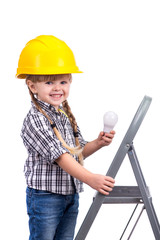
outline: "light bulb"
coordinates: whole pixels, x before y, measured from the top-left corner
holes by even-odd
[[[104,122],[104,127],[103,131],[109,133],[112,129],[113,131],[113,129],[116,124],[118,120],[118,115],[115,113],[111,111],[107,112],[104,114],[103,120]]]

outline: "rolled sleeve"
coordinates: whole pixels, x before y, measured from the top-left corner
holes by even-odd
[[[80,146],[83,148],[88,142],[89,141],[85,141],[83,137],[79,128],[78,126],[77,128],[78,133],[78,137],[80,144]]]
[[[32,124],[28,124],[25,130],[23,131],[22,129],[22,133],[21,135],[23,139],[23,141],[29,153],[37,153],[41,158],[46,160],[50,163],[54,163],[54,161],[60,157],[63,154],[68,152],[69,154],[69,150],[64,147],[63,146],[61,142],[59,141],[54,132],[49,125],[48,127],[42,118],[41,120],[42,121],[42,125],[38,127],[32,121]]]

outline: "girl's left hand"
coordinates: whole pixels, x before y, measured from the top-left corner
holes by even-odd
[[[97,139],[97,144],[101,147],[107,146],[110,145],[114,137],[115,133],[116,132],[112,130],[110,133],[108,133],[100,132],[100,133]]]

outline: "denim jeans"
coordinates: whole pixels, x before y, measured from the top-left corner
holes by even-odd
[[[78,213],[79,201],[79,194],[67,195],[61,195],[52,193],[45,191],[37,190],[27,187],[26,193],[27,211],[29,218],[29,223],[30,235],[29,240],[73,240],[76,222]]]

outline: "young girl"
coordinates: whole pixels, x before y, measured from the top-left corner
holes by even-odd
[[[89,156],[104,146],[108,146],[112,142],[115,132],[106,133],[102,132],[99,134],[98,138],[91,142],[86,142],[82,136],[79,128],[68,104],[67,100],[72,79],[71,73],[78,73],[80,72],[75,62],[74,56],[70,48],[62,41],[52,36],[42,35],[28,42],[22,51],[19,60],[17,71],[17,78],[25,78],[32,101],[32,106],[24,121],[21,134],[25,146],[28,152],[28,156],[24,168],[27,185],[26,195],[27,206],[27,210],[29,217],[30,240],[71,240],[73,239],[78,211],[78,204],[79,192],[83,191],[82,181],[103,194],[108,195],[114,186],[114,180],[110,177],[92,173],[83,167],[83,159]]]

